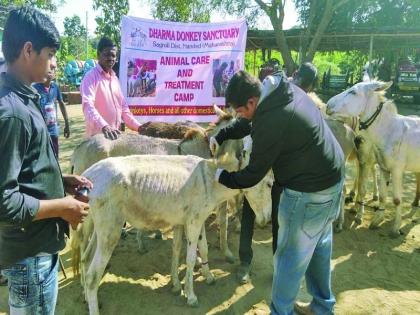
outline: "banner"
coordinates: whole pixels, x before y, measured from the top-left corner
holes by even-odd
[[[191,120],[197,122],[209,122],[214,120],[213,102],[221,107],[225,105],[225,92],[228,82],[235,72],[244,69],[244,58],[246,42],[247,26],[245,20],[207,24],[201,23],[179,23],[145,19],[125,16],[122,20],[122,39],[120,65],[120,82],[131,111],[140,122],[155,121],[174,122],[180,120]]]

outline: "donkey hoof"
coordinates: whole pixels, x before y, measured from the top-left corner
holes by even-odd
[[[187,305],[193,308],[197,308],[199,305],[198,300],[196,297],[192,299],[187,301]]]
[[[362,224],[362,219],[358,217],[355,217],[355,223],[358,225]]]
[[[174,287],[176,286],[172,287],[171,292],[172,294],[176,296],[180,296],[182,292],[182,288],[180,287]]]
[[[372,201],[378,201],[379,199],[380,198],[376,195],[373,195]]]
[[[144,248],[139,248],[138,251],[140,255],[143,255],[149,252],[148,251],[147,249],[143,247]]]
[[[235,262],[235,257],[232,255],[226,255],[225,257],[225,261],[229,263],[230,264],[234,264]]]
[[[207,286],[208,285],[214,285],[216,282],[215,278],[213,276],[206,279]]]
[[[389,235],[392,239],[396,239],[396,238],[400,237],[400,231],[391,231]]]

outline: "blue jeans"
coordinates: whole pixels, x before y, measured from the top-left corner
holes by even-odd
[[[9,298],[10,315],[52,315],[54,314],[58,290],[58,273],[57,269],[58,263],[58,254],[27,258],[13,265],[6,269],[2,270],[2,274],[8,278]]]
[[[332,240],[332,222],[338,217],[342,195],[343,181],[325,190],[313,193],[304,193],[285,188],[280,200],[278,217],[279,227],[277,249],[274,258],[274,271],[272,293],[272,302],[270,306],[272,314],[293,314],[294,303],[299,291],[301,280],[305,274],[308,292],[312,295],[311,309],[316,314],[333,314],[335,299],[331,289],[331,270]]]

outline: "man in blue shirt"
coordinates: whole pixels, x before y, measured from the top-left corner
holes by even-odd
[[[59,134],[59,127],[57,111],[57,101],[59,104],[60,108],[64,121],[65,125],[64,130],[64,135],[66,139],[70,136],[70,132],[68,118],[65,105],[63,101],[61,93],[57,84],[53,81],[55,78],[55,73],[57,66],[55,57],[51,62],[50,70],[48,74],[47,79],[44,83],[37,83],[32,86],[37,90],[41,97],[40,100],[41,106],[48,129],[52,142],[55,154],[58,158],[59,150],[58,138]]]

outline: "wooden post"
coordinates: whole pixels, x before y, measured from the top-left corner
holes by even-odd
[[[256,74],[256,49],[254,49],[254,57],[253,64],[254,62],[253,67],[254,77]]]
[[[373,69],[372,65],[373,49],[373,34],[370,35],[370,39],[369,56],[369,75],[372,79],[373,77],[373,72],[372,74]]]

